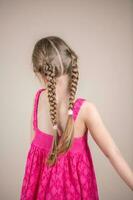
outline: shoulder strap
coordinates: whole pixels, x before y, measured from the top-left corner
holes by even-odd
[[[85,100],[86,99],[79,97],[81,98],[77,98],[74,104],[73,109],[73,117],[75,121],[77,117],[80,109],[82,105]]]
[[[42,88],[38,90],[37,91],[35,95],[34,102],[33,115],[33,128],[36,129],[37,129],[38,125],[37,122],[38,124],[37,118],[38,104],[40,93],[44,90],[46,89],[44,88]]]

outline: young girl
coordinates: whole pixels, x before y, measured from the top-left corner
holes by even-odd
[[[32,117],[32,126],[31,145],[28,153],[27,158],[21,191],[21,200],[92,200],[99,200],[99,195],[95,173],[91,153],[87,142],[87,138],[90,134],[120,176],[133,191],[133,174],[130,168],[122,156],[118,148],[115,144],[104,124],[96,107],[94,104],[81,97],[75,98],[79,76],[77,60],[78,58],[74,51],[67,45],[65,41],[58,37],[50,36],[41,39],[36,43],[32,54],[33,70],[43,85],[35,94],[34,105]]]

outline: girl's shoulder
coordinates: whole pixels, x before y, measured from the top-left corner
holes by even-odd
[[[81,108],[81,112],[82,116],[85,121],[92,117],[92,118],[95,117],[98,112],[98,111],[97,107],[95,103],[91,101],[86,98],[82,97],[78,98],[79,103],[82,104]]]

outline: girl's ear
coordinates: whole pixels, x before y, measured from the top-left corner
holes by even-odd
[[[41,84],[45,84],[43,83],[47,84],[48,81],[47,77],[45,77],[43,78],[41,74],[37,72],[36,75],[38,78]]]

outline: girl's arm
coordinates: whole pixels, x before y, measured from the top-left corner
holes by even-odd
[[[112,165],[120,176],[133,191],[133,173],[127,162],[124,159],[121,154],[120,150],[119,150],[110,134],[106,128],[98,111],[94,103],[86,101],[85,106],[84,113],[84,117],[85,123],[91,134],[96,143],[100,148],[106,157],[108,158]]]

